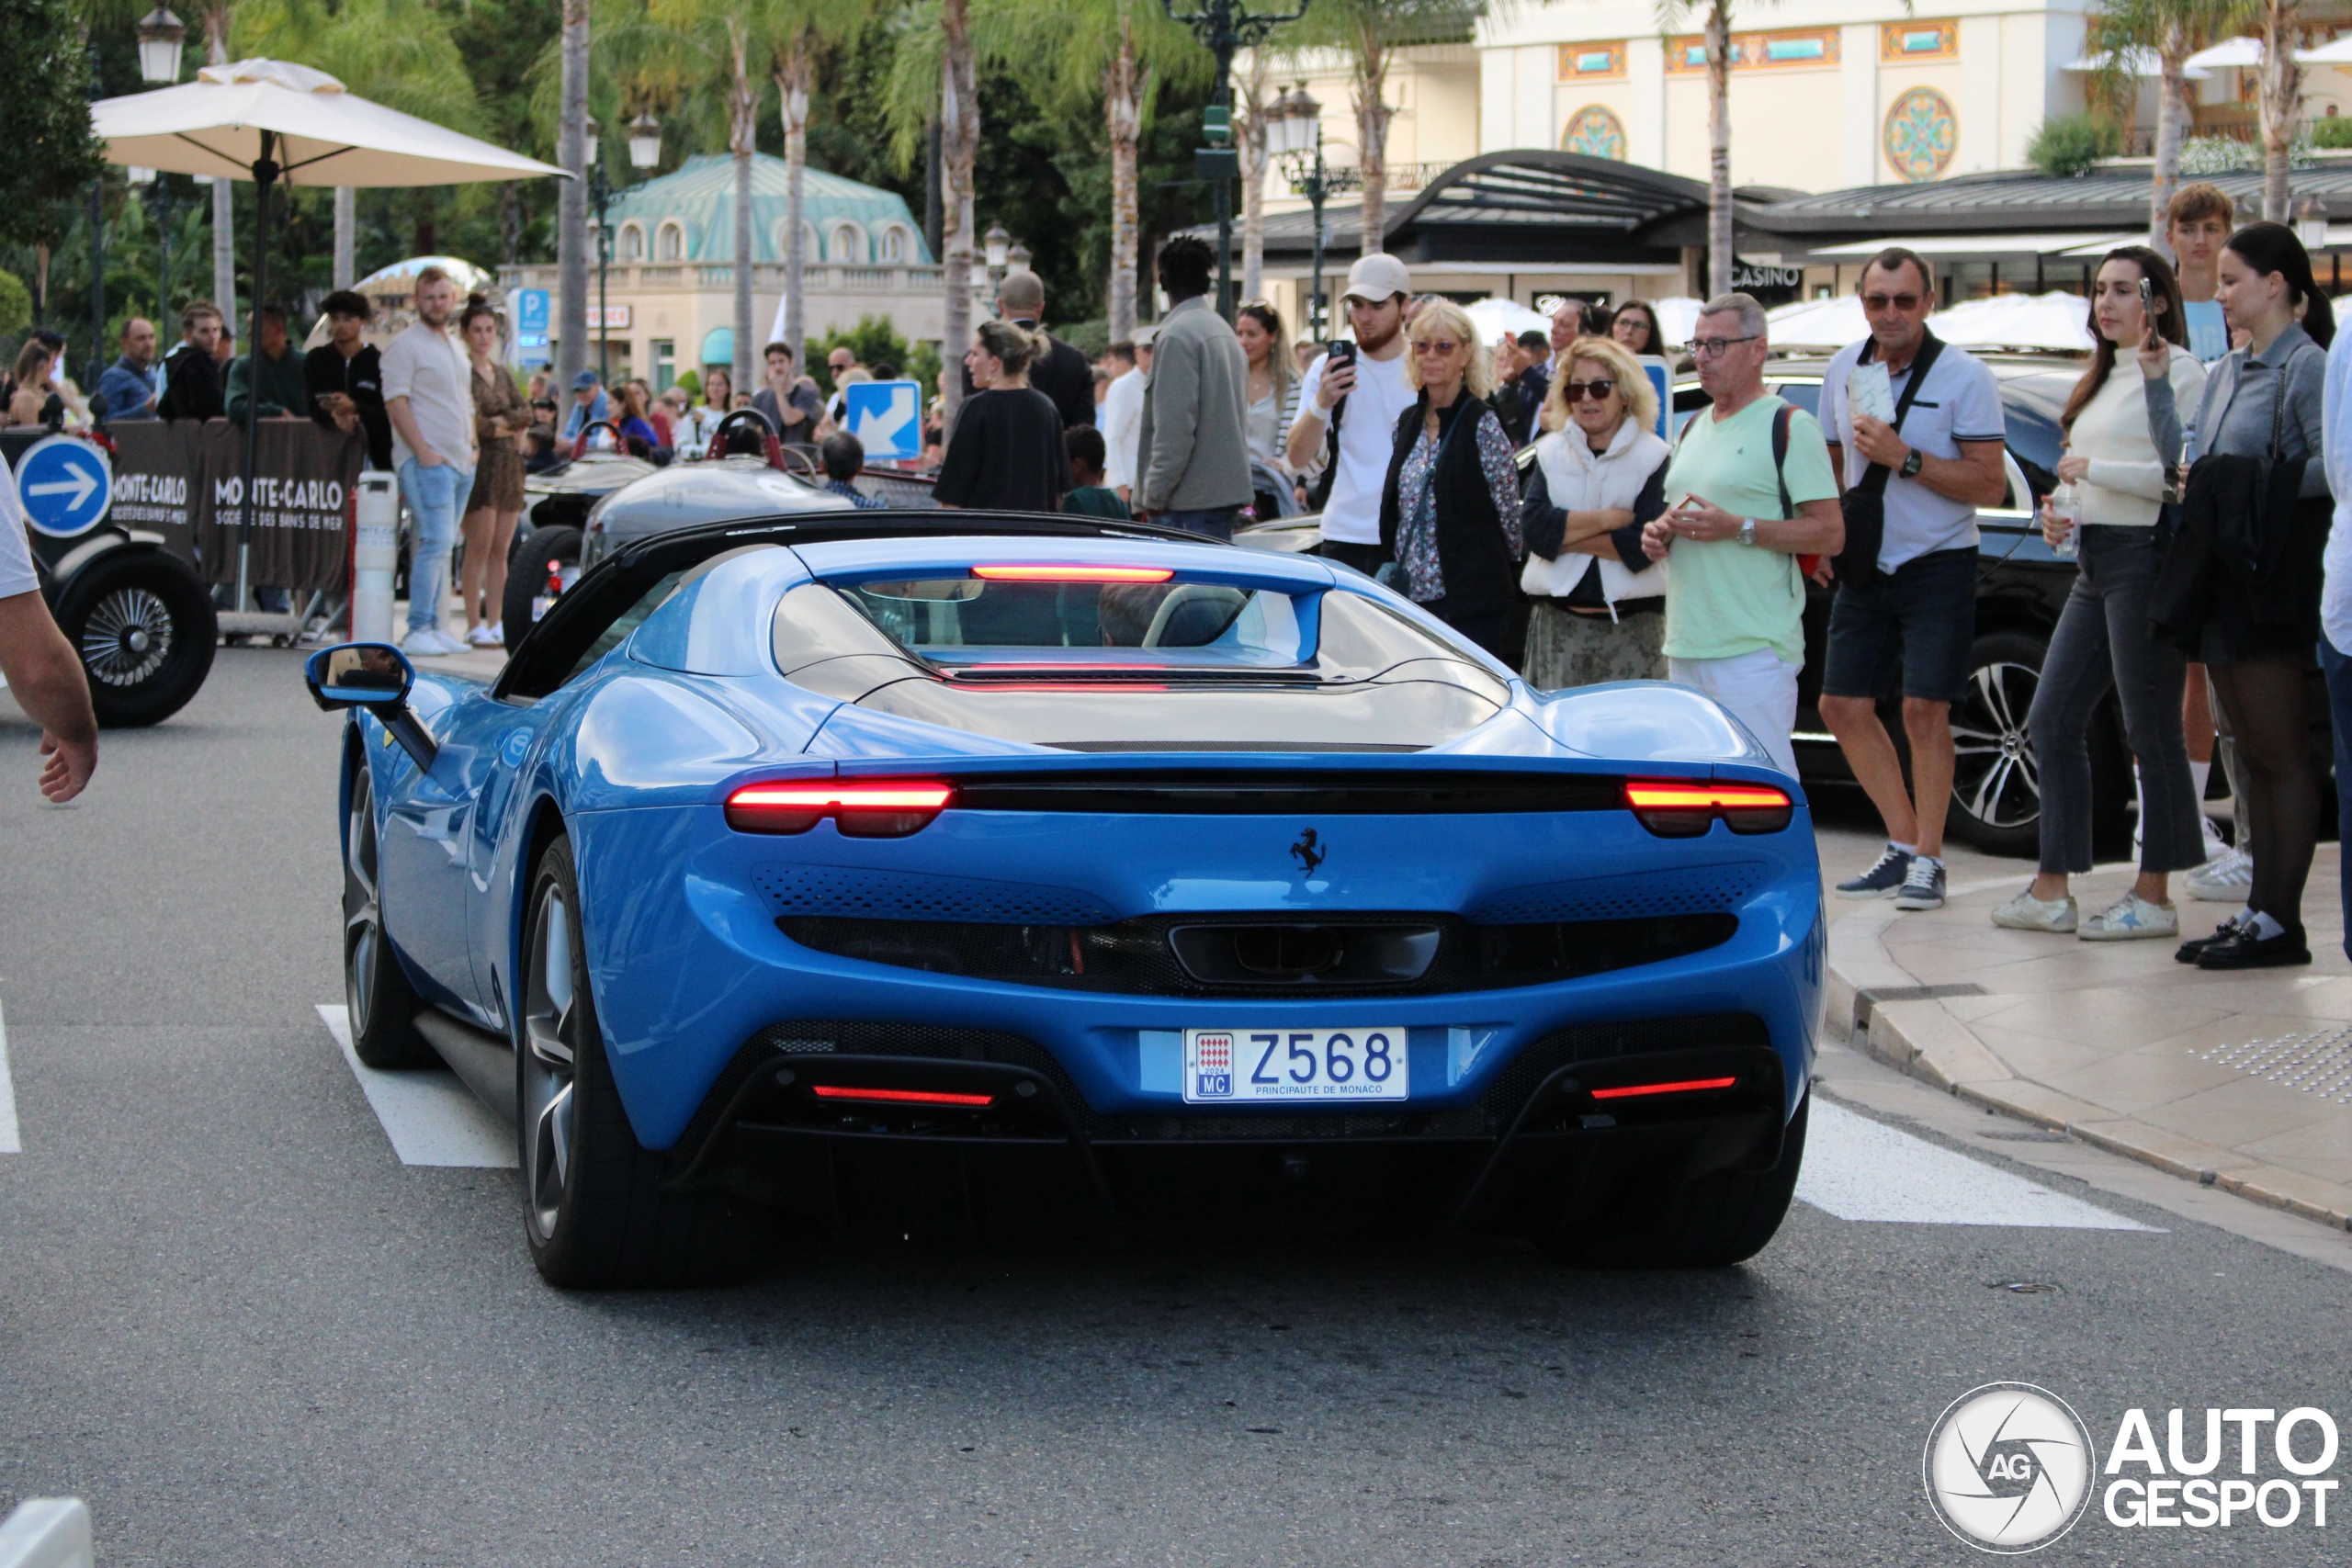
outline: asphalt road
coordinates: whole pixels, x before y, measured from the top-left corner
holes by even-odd
[[[699,1293],[562,1296],[528,1266],[512,1171],[403,1166],[315,1009],[338,1000],[332,720],[309,707],[292,653],[227,649],[196,705],[159,729],[107,736],[96,788],[68,810],[38,803],[32,731],[0,694],[0,1010],[22,1151],[0,1154],[0,1498],[76,1493],[93,1506],[103,1564],[1170,1563],[1173,1564],[1955,1563],[1977,1560],[1937,1522],[1922,1495],[1921,1447],[1939,1411],[1975,1384],[2024,1379],[2071,1401],[2104,1457],[2126,1407],[2171,1408],[2321,1405],[2348,1418],[2346,1238],[1989,1118],[1833,1046],[1822,1060],[1826,1094],[1894,1131],[1870,1174],[1960,1211],[2023,1190],[2149,1229],[1857,1220],[1801,1201],[1777,1242],[1747,1268],[1681,1276],[1564,1272],[1521,1247],[1469,1239],[1374,1247],[991,1253],[797,1246],[760,1283]],[[2345,1560],[2346,1524],[2122,1530],[2093,1506],[2048,1562],[2305,1563]],[[1846,810],[1834,839],[1850,858],[1869,831]]]

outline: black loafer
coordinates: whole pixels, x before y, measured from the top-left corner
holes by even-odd
[[[2288,931],[2271,938],[2260,938],[2241,931],[2204,949],[2196,959],[2197,966],[2204,970],[2232,970],[2306,964],[2312,961],[2303,933]]]
[[[2217,927],[2213,934],[2209,937],[2190,940],[2181,943],[2176,953],[2176,961],[2187,964],[2196,964],[2205,951],[2219,944],[2234,939],[2237,933],[2237,927],[2233,917]]]

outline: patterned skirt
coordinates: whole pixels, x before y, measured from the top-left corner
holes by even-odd
[[[1606,615],[1580,615],[1538,600],[1531,608],[1522,672],[1530,685],[1543,691],[1623,681],[1668,679],[1668,663],[1662,651],[1664,615],[1657,613],[1625,615],[1613,621]]]

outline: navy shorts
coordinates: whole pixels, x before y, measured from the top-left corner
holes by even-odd
[[[1965,695],[1975,629],[1975,596],[1980,553],[1973,546],[1929,553],[1904,564],[1892,574],[1882,572],[1861,590],[1841,582],[1832,604],[1822,691],[1825,695],[1879,699],[1886,694],[1900,668],[1904,697],[1933,701],[1959,701]]]

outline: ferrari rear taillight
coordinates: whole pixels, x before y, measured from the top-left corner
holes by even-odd
[[[1788,827],[1792,816],[1792,800],[1786,792],[1770,785],[1681,780],[1628,780],[1624,787],[1625,803],[1645,828],[1661,837],[1701,837],[1718,817],[1735,832],[1750,834],[1776,831]]]
[[[1736,1075],[1714,1077],[1663,1082],[1593,1089],[1590,1096],[1597,1100],[1611,1100],[1718,1090],[1733,1087],[1737,1081]]]
[[[799,834],[829,817],[843,836],[879,838],[908,836],[929,825],[953,799],[953,786],[937,781],[872,780],[847,782],[781,782],[741,785],[728,798],[725,810],[729,825],[740,831],[773,834]]]

